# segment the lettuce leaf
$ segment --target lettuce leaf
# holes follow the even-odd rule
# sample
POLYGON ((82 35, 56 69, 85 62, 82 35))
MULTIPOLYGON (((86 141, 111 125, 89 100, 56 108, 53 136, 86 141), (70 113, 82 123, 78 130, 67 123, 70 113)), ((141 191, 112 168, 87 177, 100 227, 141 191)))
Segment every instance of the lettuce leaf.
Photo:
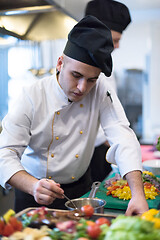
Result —
POLYGON ((151 222, 144 220, 137 216, 129 216, 119 215, 117 218, 112 221, 112 224, 107 232, 105 237, 104 240, 120 240, 124 239, 131 240, 156 240, 160 239, 160 231, 154 229, 154 224, 151 222))

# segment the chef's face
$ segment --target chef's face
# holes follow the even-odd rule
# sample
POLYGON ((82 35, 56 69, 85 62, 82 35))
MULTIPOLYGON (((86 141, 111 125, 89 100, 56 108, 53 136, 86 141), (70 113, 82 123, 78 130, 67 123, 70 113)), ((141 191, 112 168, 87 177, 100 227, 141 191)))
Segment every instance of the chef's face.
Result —
POLYGON ((65 54, 58 59, 57 68, 57 70, 60 72, 58 76, 58 81, 60 85, 64 92, 71 101, 76 102, 77 102, 83 99, 91 90, 95 85, 99 75, 102 69, 83 63, 68 57, 65 54))
POLYGON ((113 43, 114 49, 119 48, 119 44, 122 34, 116 31, 111 30, 111 32, 113 43))

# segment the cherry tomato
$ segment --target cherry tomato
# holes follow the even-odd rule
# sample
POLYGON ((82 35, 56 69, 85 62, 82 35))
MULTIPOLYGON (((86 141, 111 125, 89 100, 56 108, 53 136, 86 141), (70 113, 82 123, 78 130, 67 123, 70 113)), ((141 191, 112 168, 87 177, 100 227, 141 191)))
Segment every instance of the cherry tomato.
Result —
POLYGON ((19 221, 18 221, 16 217, 12 216, 11 218, 10 216, 9 222, 12 226, 14 229, 14 230, 19 231, 23 230, 22 229, 22 223, 19 221))
POLYGON ((100 226, 100 225, 107 224, 109 227, 111 224, 110 220, 104 217, 102 217, 98 218, 95 222, 96 224, 100 226))
POLYGON ((4 221, 0 219, 0 234, 1 236, 5 225, 4 221))
POLYGON ((100 227, 96 224, 95 225, 91 225, 87 227, 87 231, 88 235, 92 238, 98 238, 101 232, 101 231, 100 227))
POLYGON ((91 217, 92 216, 94 212, 94 208, 90 205, 85 205, 81 207, 81 210, 86 216, 91 217))
POLYGON ((14 234, 14 229, 10 223, 7 223, 4 227, 2 235, 7 237, 11 235, 13 232, 14 234))
POLYGON ((16 231, 21 231, 23 227, 22 222, 18 221, 17 222, 16 231))

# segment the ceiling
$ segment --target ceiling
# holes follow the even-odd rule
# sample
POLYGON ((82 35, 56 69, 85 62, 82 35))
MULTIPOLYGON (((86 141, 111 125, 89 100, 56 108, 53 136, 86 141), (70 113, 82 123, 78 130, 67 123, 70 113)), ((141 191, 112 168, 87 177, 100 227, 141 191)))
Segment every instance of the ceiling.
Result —
MULTIPOLYGON (((47 39, 66 38, 71 28, 75 25, 76 21, 78 21, 84 16, 84 12, 86 5, 89 0, 32 0, 0 0, 0 36, 5 36, 9 35, 22 39, 38 41, 46 40, 47 39)), ((154 9, 160 9, 160 0, 121 0, 121 2, 127 5, 131 11, 145 10, 154 9)))
POLYGON ((75 25, 77 21, 75 21, 73 16, 64 8, 56 3, 56 1, 50 0, 1 0, 0 3, 0 33, 1 37, 10 35, 19 39, 24 40, 31 40, 38 41, 54 39, 59 38, 66 38, 71 28, 75 25))

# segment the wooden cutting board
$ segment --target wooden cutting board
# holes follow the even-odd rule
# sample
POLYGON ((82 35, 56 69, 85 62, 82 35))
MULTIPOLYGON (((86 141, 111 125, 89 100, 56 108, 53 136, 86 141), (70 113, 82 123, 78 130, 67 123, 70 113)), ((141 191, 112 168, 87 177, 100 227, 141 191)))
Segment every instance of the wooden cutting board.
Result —
MULTIPOLYGON (((95 197, 97 198, 104 199, 106 202, 106 204, 104 208, 115 209, 126 210, 129 202, 129 200, 123 200, 116 198, 115 198, 111 196, 107 196, 106 193, 107 192, 105 187, 104 186, 105 180, 101 183, 101 184, 98 191, 97 192, 95 197)), ((157 199, 151 200, 147 200, 150 209, 153 208, 160 209, 160 195, 155 198, 157 199)), ((115 173, 114 173, 107 178, 106 179, 107 179, 111 178, 115 176, 115 173)), ((90 192, 89 192, 82 196, 83 197, 88 197, 90 192)))

